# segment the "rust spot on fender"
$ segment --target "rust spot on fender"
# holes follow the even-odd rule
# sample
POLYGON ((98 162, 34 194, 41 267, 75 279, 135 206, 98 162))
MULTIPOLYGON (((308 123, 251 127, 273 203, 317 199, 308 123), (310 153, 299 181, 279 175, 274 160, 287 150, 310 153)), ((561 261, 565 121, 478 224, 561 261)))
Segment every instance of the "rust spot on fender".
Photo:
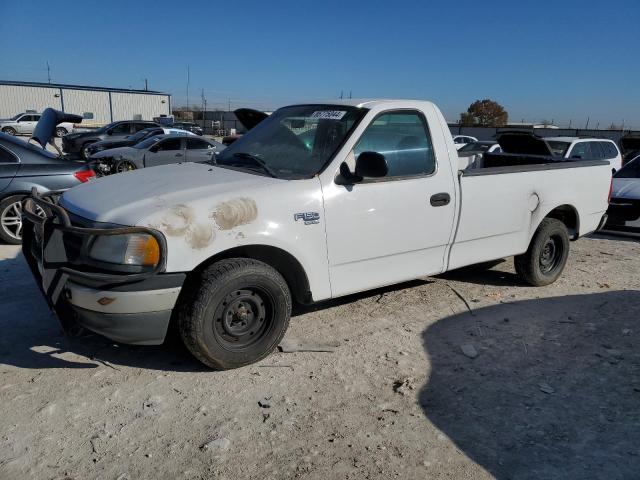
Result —
POLYGON ((193 208, 187 205, 180 204, 172 207, 166 212, 162 216, 157 224, 150 224, 151 227, 160 230, 169 236, 176 237, 183 236, 187 244, 192 248, 198 250, 206 247, 212 243, 215 238, 213 226, 209 223, 200 223, 195 221, 195 212, 193 208))
POLYGON ((216 225, 222 230, 229 230, 237 226, 250 223, 257 218, 258 211, 256 203, 253 199, 242 197, 238 197, 218 204, 213 212, 211 216, 215 221, 216 225))

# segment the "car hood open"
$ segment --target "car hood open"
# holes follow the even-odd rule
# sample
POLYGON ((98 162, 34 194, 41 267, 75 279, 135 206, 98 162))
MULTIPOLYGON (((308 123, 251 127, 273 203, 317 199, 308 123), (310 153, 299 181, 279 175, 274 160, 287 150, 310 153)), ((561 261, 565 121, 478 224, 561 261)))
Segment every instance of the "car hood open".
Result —
POLYGON ((514 131, 510 132, 503 132, 497 135, 497 140, 504 153, 537 155, 554 156, 549 146, 544 139, 531 133, 518 131, 514 131))
POLYGON ((252 129, 262 121, 269 116, 265 113, 257 110, 246 108, 234 109, 234 113, 238 119, 247 130, 247 131, 252 129))
POLYGON ((44 149, 48 143, 55 134, 56 127, 61 123, 79 123, 82 121, 83 117, 79 115, 70 114, 50 108, 46 108, 43 112, 35 128, 31 138, 37 142, 44 149))

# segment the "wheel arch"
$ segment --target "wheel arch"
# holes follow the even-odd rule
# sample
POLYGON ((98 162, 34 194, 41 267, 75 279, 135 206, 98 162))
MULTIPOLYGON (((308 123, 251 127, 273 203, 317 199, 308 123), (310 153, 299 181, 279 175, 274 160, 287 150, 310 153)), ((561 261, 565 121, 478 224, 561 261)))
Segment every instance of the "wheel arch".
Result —
POLYGON ((580 220, 578 210, 573 206, 568 204, 564 204, 554 208, 547 213, 544 218, 552 218, 561 221, 566 226, 571 240, 575 240, 579 237, 580 227, 580 220))
POLYGON ((295 301, 302 304, 308 304, 313 302, 312 294, 308 277, 304 268, 298 259, 290 253, 278 247, 268 245, 256 244, 251 244, 231 248, 220 252, 207 259, 198 265, 193 271, 188 274, 186 282, 196 281, 199 277, 200 272, 212 264, 223 259, 234 258, 248 258, 260 261, 270 266, 279 272, 284 278, 288 286, 295 301))

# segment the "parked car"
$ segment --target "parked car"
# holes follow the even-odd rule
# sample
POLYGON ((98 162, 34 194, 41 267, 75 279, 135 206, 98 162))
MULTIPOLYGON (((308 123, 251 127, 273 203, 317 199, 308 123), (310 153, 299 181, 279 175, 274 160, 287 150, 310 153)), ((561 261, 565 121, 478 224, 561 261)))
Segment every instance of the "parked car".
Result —
POLYGON ((158 127, 151 127, 138 131, 137 133, 118 139, 108 139, 93 143, 87 149, 90 156, 98 152, 120 147, 132 146, 148 138, 158 135, 168 134, 185 135, 190 135, 194 136, 196 135, 188 131, 174 128, 158 127))
POLYGON ((634 133, 628 134, 620 138, 619 142, 619 146, 623 154, 623 165, 631 161, 640 155, 640 134, 634 133))
POLYGON ((107 139, 112 140, 118 140, 123 139, 144 129, 154 127, 161 127, 157 123, 148 121, 118 121, 89 132, 66 134, 62 140, 62 146, 64 151, 69 154, 78 155, 87 160, 90 155, 89 147, 94 143, 107 139))
POLYGON ((96 175, 84 162, 71 161, 57 156, 49 151, 4 133, 0 133, 0 240, 13 244, 19 244, 22 237, 22 202, 34 186, 40 193, 67 189, 86 182, 96 175))
POLYGON ((618 231, 635 234, 640 234, 640 155, 624 166, 614 174, 613 181, 611 198, 608 210, 608 218, 604 228, 607 230, 618 231))
MULTIPOLYGON (((41 117, 40 113, 27 112, 18 114, 10 119, 0 120, 0 131, 10 135, 31 135, 41 117)), ((63 122, 58 124, 55 133, 58 138, 74 131, 74 124, 69 122, 63 122)))
POLYGON ((459 165, 461 169, 470 168, 481 168, 481 163, 485 153, 500 153, 502 150, 498 142, 494 141, 478 141, 476 142, 468 143, 458 150, 458 155, 460 159, 459 165))
POLYGON ((453 136, 454 145, 457 150, 459 150, 466 145, 470 143, 473 143, 478 141, 478 139, 474 137, 465 135, 457 135, 453 136))
POLYGON ((191 122, 176 122, 171 125, 172 129, 173 128, 184 130, 186 130, 200 136, 204 135, 203 134, 203 129, 195 123, 191 122))
POLYGON ((554 154, 565 158, 594 160, 592 159, 602 159, 606 160, 610 163, 613 173, 622 167, 622 156, 615 142, 609 139, 595 138, 569 137, 547 137, 545 140, 551 148, 554 154))
POLYGON ((224 150, 225 146, 217 142, 202 138, 198 138, 194 135, 185 133, 181 134, 157 135, 146 139, 131 146, 114 148, 93 154, 90 158, 93 168, 104 175, 181 162, 203 162, 213 160, 216 153, 224 150))
POLYGON ((276 348, 288 327, 292 301, 311 303, 514 255, 517 273, 531 285, 547 285, 559 278, 569 255, 570 242, 599 228, 607 208, 611 181, 611 170, 607 161, 557 161, 552 157, 506 153, 486 154, 492 167, 458 174, 458 155, 443 115, 433 103, 413 100, 343 101, 327 104, 307 104, 282 107, 217 156, 215 162, 167 165, 99 179, 65 193, 46 221, 32 212, 45 201, 36 195, 25 202, 27 221, 23 251, 36 279, 59 315, 118 342, 155 345, 164 341, 173 312, 184 343, 196 358, 212 368, 228 369, 259 361, 276 348))

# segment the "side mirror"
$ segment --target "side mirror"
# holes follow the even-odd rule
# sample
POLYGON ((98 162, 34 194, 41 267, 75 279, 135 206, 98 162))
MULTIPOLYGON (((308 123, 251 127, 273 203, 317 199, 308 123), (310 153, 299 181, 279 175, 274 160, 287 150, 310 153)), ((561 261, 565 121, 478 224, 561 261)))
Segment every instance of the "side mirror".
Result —
POLYGON ((374 152, 362 152, 356 160, 355 174, 351 172, 349 167, 345 161, 340 166, 340 170, 335 182, 340 185, 352 185, 361 182, 366 178, 380 178, 388 175, 388 166, 384 155, 374 152))
POLYGON ((377 152, 365 151, 360 154, 356 159, 355 174, 356 176, 364 178, 378 178, 385 177, 388 173, 388 165, 385 156, 377 152))
POLYGON ((111 135, 113 134, 113 130, 110 129, 106 131, 107 135, 111 135))

